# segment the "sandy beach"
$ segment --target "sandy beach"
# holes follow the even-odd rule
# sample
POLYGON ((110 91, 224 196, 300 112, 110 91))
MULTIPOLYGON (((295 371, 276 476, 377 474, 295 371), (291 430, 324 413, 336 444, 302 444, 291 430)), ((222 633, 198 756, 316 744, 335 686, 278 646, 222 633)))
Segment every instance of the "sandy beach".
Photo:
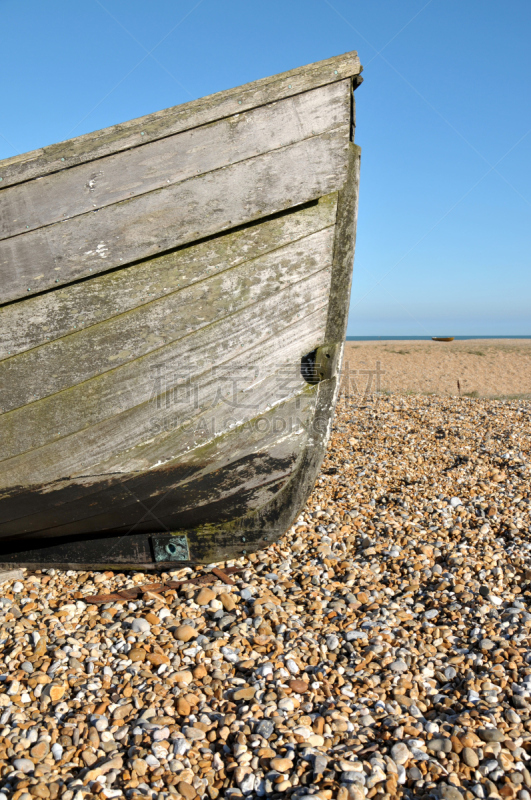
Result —
POLYGON ((494 398, 514 397, 531 398, 531 339, 478 339, 456 341, 449 343, 413 340, 403 341, 347 342, 345 349, 343 375, 345 389, 349 383, 351 392, 364 392, 372 379, 373 385, 368 391, 378 391, 376 374, 380 371, 379 390, 385 392, 403 392, 415 394, 433 394, 451 396, 464 395, 494 398))

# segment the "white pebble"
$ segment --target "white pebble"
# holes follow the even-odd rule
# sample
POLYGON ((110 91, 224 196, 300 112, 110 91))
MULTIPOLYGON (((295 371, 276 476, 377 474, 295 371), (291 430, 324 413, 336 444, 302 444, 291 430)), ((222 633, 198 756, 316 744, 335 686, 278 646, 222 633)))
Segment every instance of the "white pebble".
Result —
POLYGON ((53 756, 56 761, 60 760, 62 758, 63 752, 63 746, 58 743, 56 743, 52 745, 51 750, 53 756))
POLYGON ((149 633, 151 629, 151 625, 146 619, 142 618, 137 618, 132 621, 131 628, 134 633, 142 634, 143 633, 149 633))

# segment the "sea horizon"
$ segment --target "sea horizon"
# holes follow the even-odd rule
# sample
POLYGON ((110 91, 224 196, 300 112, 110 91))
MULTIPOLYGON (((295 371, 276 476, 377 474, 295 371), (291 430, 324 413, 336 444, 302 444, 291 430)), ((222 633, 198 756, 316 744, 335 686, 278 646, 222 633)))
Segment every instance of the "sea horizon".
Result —
MULTIPOLYGON (((407 341, 411 340, 426 341, 431 341, 433 336, 403 335, 399 336, 385 335, 379 335, 377 336, 347 336, 345 341, 407 341)), ((531 339, 531 334, 527 335, 481 335, 456 335, 452 337, 456 340, 475 340, 516 339, 531 339)), ((452 334, 434 334, 440 337, 449 336, 452 334)))

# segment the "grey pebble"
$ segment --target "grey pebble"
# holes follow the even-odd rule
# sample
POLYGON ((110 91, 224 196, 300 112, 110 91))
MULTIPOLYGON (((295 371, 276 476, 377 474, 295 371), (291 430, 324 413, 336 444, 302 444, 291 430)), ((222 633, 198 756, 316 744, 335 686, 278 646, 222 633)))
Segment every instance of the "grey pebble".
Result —
POLYGON ((317 775, 321 774, 325 771, 328 764, 328 758, 321 754, 316 754, 314 761, 313 768, 313 772, 317 775))
POLYGON ((439 791, 441 800, 463 800, 463 795, 458 788, 449 784, 443 783, 439 787, 439 791))
POLYGON ((237 663, 240 661, 240 657, 238 655, 231 647, 227 646, 220 647, 220 651, 225 659, 230 663, 237 663))
POLYGON ((397 672, 404 672, 408 671, 408 666, 403 660, 399 659, 390 664, 389 667, 392 671, 397 672))
POLYGON ((427 749, 432 752, 439 753, 450 753, 452 750, 452 743, 450 739, 446 738, 435 738, 430 740, 427 744, 427 749))
POLYGON ((266 739, 269 739, 273 735, 275 728, 274 723, 268 719, 264 719, 259 722, 255 730, 256 733, 266 739))
POLYGON ((151 625, 146 619, 142 618, 135 618, 131 625, 131 629, 134 633, 138 633, 140 634, 145 633, 149 633, 151 629, 151 625))
POLYGON ((247 774, 239 784, 239 787, 244 796, 249 795, 254 792, 256 777, 252 772, 251 774, 247 774))
POLYGON ((450 666, 444 670, 444 674, 447 680, 451 680, 456 677, 457 673, 457 672, 454 667, 450 666))
POLYGON ((175 741, 174 748, 174 755, 185 755, 191 747, 191 744, 184 738, 179 738, 175 741))
POLYGON ((476 768, 479 764, 479 758, 477 754, 474 749, 469 747, 465 747, 460 755, 461 759, 465 764, 471 768, 476 768))
POLYGON ((495 728, 483 728, 475 731, 480 738, 485 742, 503 742, 506 738, 505 734, 501 731, 495 728))
POLYGON ((407 762, 411 756, 411 753, 409 749, 406 744, 402 742, 398 742, 392 746, 390 753, 391 757, 396 764, 403 764, 407 762))
POLYGON ((35 767, 34 763, 30 759, 26 758, 17 758, 13 760, 13 765, 15 769, 24 773, 29 773, 33 771, 35 767))
POLYGON ((345 784, 356 783, 365 785, 366 778, 365 774, 355 771, 351 771, 347 770, 342 772, 340 778, 341 782, 345 784))

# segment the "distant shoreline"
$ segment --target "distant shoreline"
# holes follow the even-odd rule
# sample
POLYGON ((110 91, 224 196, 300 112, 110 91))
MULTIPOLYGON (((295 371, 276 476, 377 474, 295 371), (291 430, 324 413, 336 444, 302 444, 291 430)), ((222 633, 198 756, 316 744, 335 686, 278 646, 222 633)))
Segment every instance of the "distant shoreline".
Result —
MULTIPOLYGON (((417 336, 411 335, 400 336, 383 335, 379 336, 347 336, 345 341, 432 341, 432 336, 417 336)), ((531 340, 531 334, 527 335, 455 335, 454 338, 456 341, 461 340, 491 340, 506 339, 531 340)), ((448 333, 433 334, 438 336, 453 335, 448 333)))
POLYGON ((351 338, 345 343, 343 365, 343 383, 351 393, 376 392, 425 394, 531 400, 531 337, 472 337, 462 336, 450 343, 433 342, 427 337, 385 339, 377 337, 351 338))

